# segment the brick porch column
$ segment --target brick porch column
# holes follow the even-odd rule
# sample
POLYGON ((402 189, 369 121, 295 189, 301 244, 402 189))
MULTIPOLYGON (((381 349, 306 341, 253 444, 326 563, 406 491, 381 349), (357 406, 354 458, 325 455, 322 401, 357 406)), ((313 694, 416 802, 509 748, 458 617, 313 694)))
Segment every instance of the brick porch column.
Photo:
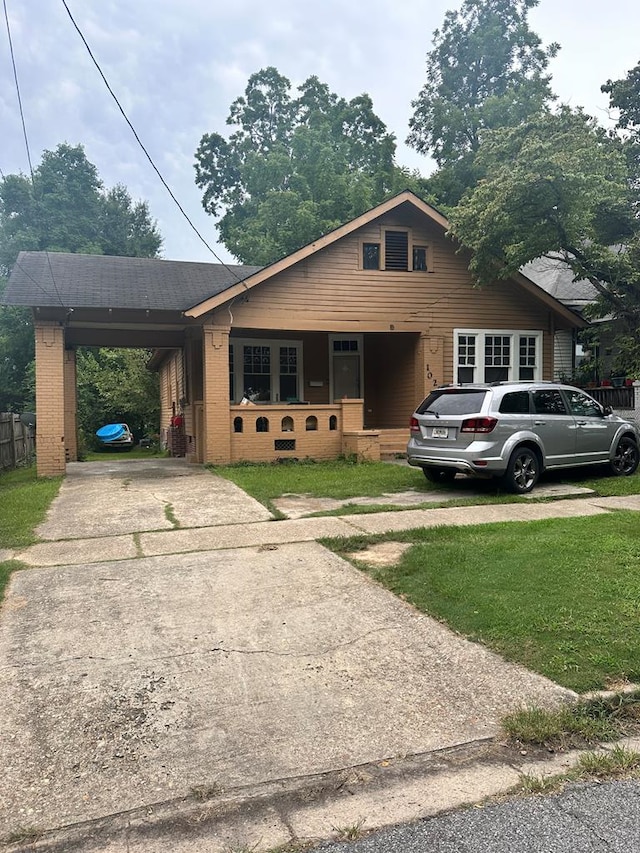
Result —
POLYGON ((229 393, 229 345, 230 327, 211 323, 203 327, 203 408, 204 438, 204 462, 223 464, 231 462, 230 406, 229 393))
POLYGON ((416 359, 416 370, 415 374, 416 380, 415 403, 416 407, 434 388, 444 383, 444 360, 443 356, 444 342, 442 338, 423 332, 420 337, 416 359))
POLYGON ((64 329, 59 323, 48 321, 35 322, 36 407, 36 443, 37 473, 39 477, 65 474, 65 407, 64 354, 64 329))
POLYGON ((66 461, 77 461, 78 457, 77 422, 77 384, 76 361, 76 350, 68 349, 64 351, 64 428, 66 461))

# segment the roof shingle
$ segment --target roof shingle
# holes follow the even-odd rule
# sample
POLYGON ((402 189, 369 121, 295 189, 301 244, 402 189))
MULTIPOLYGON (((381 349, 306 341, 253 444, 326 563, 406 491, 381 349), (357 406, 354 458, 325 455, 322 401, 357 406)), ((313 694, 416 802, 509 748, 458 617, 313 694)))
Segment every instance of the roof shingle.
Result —
POLYGON ((14 266, 1 301, 6 304, 37 307, 152 309, 156 310, 183 311, 208 298, 221 293, 233 285, 258 271, 261 267, 140 258, 48 252, 21 252, 14 266))

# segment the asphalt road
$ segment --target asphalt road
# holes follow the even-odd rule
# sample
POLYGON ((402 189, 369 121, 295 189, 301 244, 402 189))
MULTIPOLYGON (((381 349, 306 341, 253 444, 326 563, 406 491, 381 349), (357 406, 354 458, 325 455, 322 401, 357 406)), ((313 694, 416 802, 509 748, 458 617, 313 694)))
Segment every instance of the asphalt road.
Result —
POLYGON ((309 853, 606 853, 629 853, 640 850, 640 780, 573 785, 558 796, 532 797, 462 811, 378 832, 354 842, 324 844, 309 853))

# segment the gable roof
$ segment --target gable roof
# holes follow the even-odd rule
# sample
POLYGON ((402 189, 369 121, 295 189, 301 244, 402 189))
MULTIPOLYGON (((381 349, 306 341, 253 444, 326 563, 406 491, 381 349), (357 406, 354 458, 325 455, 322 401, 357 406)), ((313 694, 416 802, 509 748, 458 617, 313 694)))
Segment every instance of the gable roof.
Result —
POLYGON ((259 270, 244 280, 229 287, 225 292, 212 295, 201 303, 196 303, 185 312, 186 316, 196 318, 210 311, 229 300, 254 287, 350 234, 381 216, 406 204, 411 205, 445 230, 449 229, 449 223, 445 216, 410 191, 405 190, 350 221, 285 257, 259 270))
POLYGON ((170 261, 157 259, 47 252, 21 252, 14 266, 2 299, 3 304, 37 307, 149 309, 181 312, 200 301, 220 293, 261 268, 255 266, 214 264, 203 262, 170 261))

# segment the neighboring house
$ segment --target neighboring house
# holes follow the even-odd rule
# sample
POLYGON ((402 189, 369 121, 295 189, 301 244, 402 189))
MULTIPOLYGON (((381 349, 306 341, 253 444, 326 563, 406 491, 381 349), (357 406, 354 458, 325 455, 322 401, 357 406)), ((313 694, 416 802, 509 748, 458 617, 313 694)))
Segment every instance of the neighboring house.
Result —
MULTIPOLYGON (((521 269, 524 274, 571 310, 583 317, 586 309, 596 301, 598 293, 594 285, 586 279, 576 279, 572 269, 560 258, 538 258, 521 269)), ((592 377, 595 382, 609 377, 614 366, 615 350, 615 331, 608 326, 611 316, 594 319, 590 319, 590 323, 596 332, 595 352, 589 353, 597 366, 596 375, 592 377)), ((582 359, 586 357, 584 349, 576 339, 576 333, 564 330, 556 332, 555 347, 555 378, 571 378, 579 367, 582 359)))
POLYGON ((36 339, 38 473, 55 474, 64 470, 65 459, 76 459, 75 420, 75 346, 153 346, 152 365, 160 374, 163 431, 169 430, 172 418, 178 417, 188 460, 211 463, 288 458, 329 458, 352 453, 368 458, 404 450, 410 414, 430 389, 442 383, 553 378, 555 334, 571 334, 586 322, 523 274, 478 290, 468 271, 469 254, 447 238, 448 220, 412 193, 404 192, 266 268, 52 253, 21 253, 7 286, 5 302, 33 307, 36 339))

